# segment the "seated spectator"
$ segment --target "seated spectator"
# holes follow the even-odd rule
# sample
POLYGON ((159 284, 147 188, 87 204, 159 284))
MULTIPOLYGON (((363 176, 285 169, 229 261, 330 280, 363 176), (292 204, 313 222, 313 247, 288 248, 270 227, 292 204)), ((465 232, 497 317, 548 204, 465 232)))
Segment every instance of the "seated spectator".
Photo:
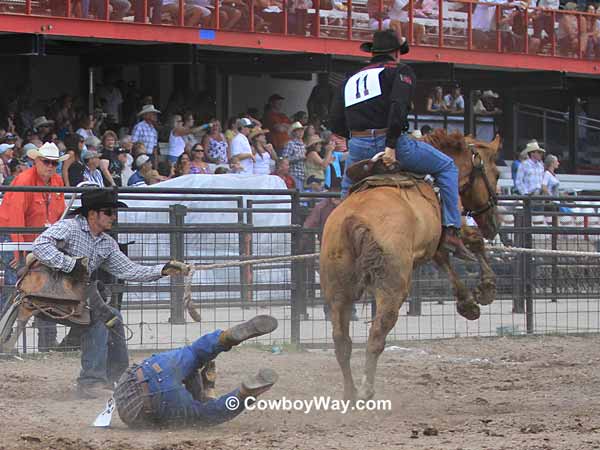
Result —
POLYGON ((10 170, 8 164, 12 159, 14 155, 14 144, 9 144, 3 143, 5 144, 0 144, 0 183, 4 183, 4 180, 10 176, 10 170))
POLYGON ((473 91, 473 98, 474 102, 473 110, 474 114, 481 115, 498 114, 502 112, 499 108, 496 107, 494 101, 499 98, 499 95, 491 90, 487 90, 482 93, 478 90, 473 91))
POLYGON ((549 154, 545 159, 544 163, 545 171, 542 180, 542 187, 541 185, 542 194, 551 196, 556 198, 559 194, 559 187, 560 183, 557 177, 555 172, 560 165, 558 158, 554 155, 549 154))
POLYGON ((100 163, 100 156, 99 152, 87 150, 83 152, 82 156, 85 166, 83 175, 84 181, 94 183, 100 187, 105 187, 104 179, 100 170, 99 171, 100 163))
POLYGON ((118 139, 116 133, 111 130, 107 130, 103 135, 101 140, 102 144, 99 150, 101 160, 100 169, 105 179, 105 186, 121 186, 121 173, 123 169, 121 162, 118 159, 116 152, 118 139))
POLYGON ((241 166, 242 173, 247 174, 253 174, 253 167, 255 160, 250 143, 248 139, 251 130, 255 127, 254 123, 247 118, 240 118, 237 125, 238 133, 233 139, 231 143, 231 157, 236 156, 241 166))
POLYGON ((16 176, 29 168, 26 160, 22 159, 13 158, 9 163, 8 167, 10 171, 10 175, 3 180, 2 185, 10 185, 16 176))
POLYGON ((529 24, 532 20, 532 15, 526 15, 526 10, 528 6, 528 2, 524 1, 516 0, 509 3, 512 8, 507 8, 504 12, 501 22, 503 50, 507 52, 512 52, 523 53, 525 50, 525 39, 529 39, 528 46, 528 50, 530 54, 534 54, 538 52, 542 41, 538 37, 528 36, 529 24))
POLYGON ((162 181, 164 181, 172 177, 173 171, 173 166, 170 162, 166 161, 162 161, 158 163, 157 170, 158 174, 162 177, 162 181))
MULTIPOLYGON (((202 22, 203 18, 211 17, 211 10, 205 7, 194 4, 190 1, 186 1, 184 5, 185 10, 184 15, 184 26, 197 27, 202 22)), ((179 21, 179 0, 162 0, 162 11, 169 14, 173 23, 177 24, 179 21)))
POLYGON ((436 86, 432 91, 430 95, 428 96, 426 106, 426 111, 430 113, 442 113, 447 111, 447 107, 444 100, 443 94, 443 90, 441 86, 436 86))
POLYGON ((432 133, 433 130, 431 126, 427 125, 423 125, 420 129, 421 134, 422 136, 426 136, 432 133))
POLYGON ((120 148, 127 150, 131 155, 133 148, 133 141, 131 135, 125 135, 119 140, 119 144, 120 148))
POLYGON ((496 42, 496 6, 493 5, 506 3, 506 0, 486 0, 476 4, 472 17, 472 29, 473 43, 476 48, 488 50, 495 48, 496 42))
MULTIPOLYGON (((166 178, 162 176, 161 176, 157 170, 149 170, 144 177, 144 184, 148 186, 159 183, 160 182, 165 180, 166 178)), ((138 186, 143 186, 142 184, 138 184, 138 186)))
POLYGON ((95 136, 94 131, 95 121, 95 117, 92 115, 87 115, 80 121, 80 128, 75 132, 79 135, 84 139, 95 136))
MULTIPOLYGON (((370 20, 369 25, 372 30, 378 30, 381 19, 381 26, 383 30, 391 29, 395 31, 398 36, 409 36, 408 0, 383 0, 382 4, 383 8, 381 12, 379 10, 380 0, 367 0, 367 10, 370 20)), ((423 42, 425 33, 425 27, 421 24, 413 22, 413 36, 416 43, 419 44, 423 42)))
POLYGON ((324 190, 324 180, 318 178, 313 175, 312 175, 307 178, 305 185, 305 191, 308 192, 323 192, 324 190))
MULTIPOLYGON (((579 33, 577 15, 573 14, 566 14, 562 13, 558 21, 557 42, 559 53, 563 56, 573 56, 578 54, 579 46, 579 33)), ((569 2, 564 7, 565 11, 570 11, 574 12, 577 8, 577 4, 573 2, 569 2)))
POLYGON ((229 165, 229 173, 233 173, 238 174, 244 173, 242 165, 240 160, 238 156, 233 156, 230 158, 229 165))
POLYGON ((145 178, 152 169, 152 163, 149 156, 144 154, 137 157, 135 162, 137 169, 131 176, 128 181, 128 186, 137 186, 145 184, 145 178))
POLYGON ((214 174, 225 174, 229 173, 229 169, 226 167, 220 166, 216 168, 214 174))
POLYGON ((117 149, 116 148, 115 153, 119 162, 121 163, 122 168, 120 176, 121 180, 121 186, 128 186, 128 181, 131 176, 133 172, 132 166, 134 161, 133 156, 131 155, 129 150, 123 147, 121 147, 117 149))
POLYGON ((325 179, 325 171, 332 162, 333 160, 332 154, 334 146, 330 144, 326 146, 324 155, 321 157, 322 140, 317 136, 313 136, 306 144, 305 175, 306 179, 306 183, 305 187, 310 188, 314 192, 315 187, 310 187, 309 179, 317 180, 321 185, 319 190, 323 190, 323 183, 325 179))
POLYGON ((80 134, 72 133, 66 136, 64 141, 66 148, 66 152, 70 158, 63 162, 62 167, 62 176, 65 186, 76 186, 84 180, 84 175, 85 165, 81 157, 84 146, 84 139, 80 134))
POLYGON ((295 179, 290 175, 289 170, 290 166, 289 165, 289 160, 285 158, 279 158, 277 161, 275 175, 279 176, 285 183, 288 189, 296 189, 295 179))
POLYGON ((447 111, 454 113, 460 113, 464 112, 464 99, 461 93, 461 90, 459 86, 455 86, 452 91, 452 92, 448 94, 443 98, 445 106, 447 111))
POLYGON ((250 131, 249 138, 251 142, 254 154, 254 158, 253 173, 256 175, 269 175, 274 171, 272 166, 277 158, 272 145, 268 143, 267 144, 266 135, 270 130, 255 128, 250 131))
POLYGON ((221 124, 218 119, 213 118, 209 123, 210 128, 208 132, 204 137, 202 141, 202 145, 206 150, 209 161, 215 164, 227 164, 230 156, 230 151, 228 143, 222 131, 221 124))
POLYGON ((211 174, 212 172, 208 163, 206 162, 204 149, 201 144, 195 144, 192 148, 191 153, 190 174, 211 174))
POLYGON ((306 149, 302 139, 304 128, 299 122, 294 122, 290 127, 290 134, 291 140, 286 145, 282 152, 282 156, 288 160, 290 165, 289 169, 290 175, 294 178, 295 184, 297 189, 302 190, 304 186, 305 176, 304 164, 306 156, 306 149))
POLYGON ((174 170, 174 177, 182 176, 183 175, 187 175, 191 173, 191 159, 187 153, 183 153, 178 159, 175 165, 174 170))
POLYGON ((532 11, 533 37, 534 38, 540 41, 539 47, 540 51, 547 45, 552 42, 553 36, 555 32, 555 24, 551 12, 553 11, 558 11, 561 2, 558 0, 538 0, 537 7, 532 11))
MULTIPOLYGON (((146 145, 142 142, 134 142, 132 148, 132 153, 131 151, 132 157, 134 158, 134 162, 136 160, 138 156, 147 154, 145 146, 146 145)), ((136 169, 135 165, 134 163, 133 168, 136 169)))

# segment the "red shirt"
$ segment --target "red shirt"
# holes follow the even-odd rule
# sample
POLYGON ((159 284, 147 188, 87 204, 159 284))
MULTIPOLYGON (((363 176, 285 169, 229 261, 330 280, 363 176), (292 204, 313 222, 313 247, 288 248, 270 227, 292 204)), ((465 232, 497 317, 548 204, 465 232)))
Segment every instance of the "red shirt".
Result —
POLYGON ((285 114, 271 110, 266 113, 263 119, 263 126, 271 131, 268 136, 271 143, 276 151, 280 151, 287 143, 290 139, 287 131, 275 131, 274 126, 278 124, 291 124, 290 119, 285 114))
POLYGON ((292 176, 288 175, 276 175, 279 176, 285 183, 287 188, 290 189, 294 189, 296 188, 295 181, 292 176))
MULTIPOLYGON (((32 192, 6 192, 0 206, 0 227, 43 227, 59 220, 65 209, 64 193, 32 192)), ((32 167, 18 175, 12 182, 10 186, 47 186, 38 176, 36 168, 32 167)), ((12 242, 32 242, 38 234, 11 234, 12 242)), ((49 186, 64 186, 63 179, 56 173, 51 177, 49 186)))

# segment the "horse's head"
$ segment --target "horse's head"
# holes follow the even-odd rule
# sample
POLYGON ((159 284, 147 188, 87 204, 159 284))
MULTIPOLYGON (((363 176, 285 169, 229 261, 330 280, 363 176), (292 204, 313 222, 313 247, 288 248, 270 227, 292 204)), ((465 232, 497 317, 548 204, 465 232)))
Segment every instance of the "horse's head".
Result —
POLYGON ((499 173, 495 163, 501 139, 497 136, 491 143, 476 140, 470 137, 465 137, 465 143, 468 150, 459 158, 454 159, 459 168, 460 184, 460 195, 464 210, 469 215, 473 217, 484 237, 492 240, 497 234, 500 224, 497 208, 497 185, 499 173))

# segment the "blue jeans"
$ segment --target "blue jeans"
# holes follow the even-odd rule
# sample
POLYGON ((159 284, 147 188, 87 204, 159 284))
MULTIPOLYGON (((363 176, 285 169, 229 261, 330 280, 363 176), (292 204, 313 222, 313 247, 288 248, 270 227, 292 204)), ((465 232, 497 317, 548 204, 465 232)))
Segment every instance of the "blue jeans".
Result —
MULTIPOLYGON (((401 135, 396 142, 396 158, 403 168, 409 171, 421 174, 430 174, 435 177, 436 183, 439 188, 442 201, 442 225, 460 228, 462 223, 459 207, 458 178, 458 170, 452 159, 440 151, 426 143, 410 138, 406 135, 401 135)), ((349 167, 354 163, 364 159, 369 159, 385 149, 385 135, 376 137, 353 137, 348 142, 348 155, 346 160, 345 169, 349 167)), ((352 183, 346 174, 346 170, 342 182, 342 197, 346 197, 352 183)))
POLYGON ((177 162, 178 158, 178 156, 170 155, 166 155, 166 157, 167 161, 173 164, 175 164, 177 162))
POLYGON ((111 308, 113 313, 121 319, 110 329, 101 321, 94 318, 94 311, 91 312, 92 316, 90 325, 85 328, 81 336, 81 364, 82 368, 77 382, 82 385, 87 385, 97 383, 114 383, 128 367, 129 363, 123 323, 121 314, 117 309, 111 308))
POLYGON ((192 395, 182 384, 183 380, 227 349, 221 346, 218 341, 222 331, 218 330, 201 337, 188 346, 155 355, 143 361, 141 365, 145 377, 148 381, 148 385, 153 404, 157 406, 159 422, 179 422, 209 424, 213 425, 231 420, 244 410, 244 402, 240 401, 238 407, 232 410, 228 409, 225 402, 231 396, 236 396, 239 392, 239 388, 216 399, 203 402, 195 400, 192 395))

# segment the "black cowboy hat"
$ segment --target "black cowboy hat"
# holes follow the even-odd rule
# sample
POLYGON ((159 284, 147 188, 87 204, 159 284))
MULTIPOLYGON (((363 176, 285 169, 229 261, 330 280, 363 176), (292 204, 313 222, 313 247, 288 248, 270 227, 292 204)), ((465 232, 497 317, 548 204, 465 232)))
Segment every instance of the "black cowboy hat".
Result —
POLYGON ((398 35, 393 30, 387 29, 389 30, 378 31, 374 33, 372 42, 365 42, 361 44, 360 49, 365 52, 372 53, 390 53, 399 50, 401 54, 405 54, 409 52, 409 46, 406 38, 399 39, 398 35))
POLYGON ((82 206, 74 210, 72 214, 75 215, 80 214, 86 211, 95 210, 99 210, 105 208, 128 208, 125 203, 118 201, 117 192, 103 189, 94 189, 83 192, 81 196, 81 202, 82 206))

